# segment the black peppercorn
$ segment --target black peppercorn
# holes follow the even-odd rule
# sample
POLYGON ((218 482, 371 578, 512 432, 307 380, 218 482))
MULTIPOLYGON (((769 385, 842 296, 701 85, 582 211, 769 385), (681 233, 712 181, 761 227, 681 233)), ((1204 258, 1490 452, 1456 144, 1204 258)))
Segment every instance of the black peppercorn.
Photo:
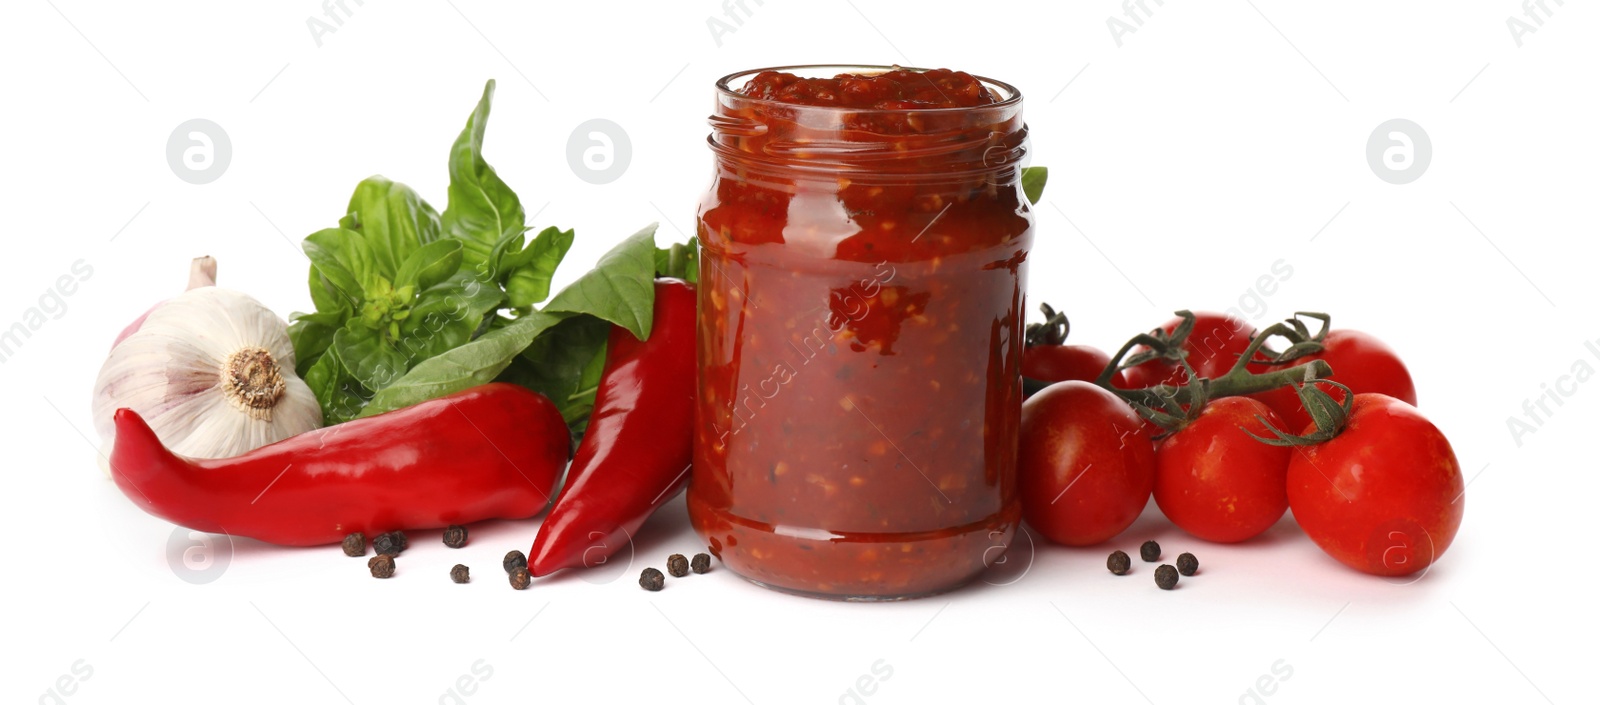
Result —
POLYGON ((374 550, 379 554, 398 555, 408 547, 408 542, 402 531, 392 531, 378 535, 372 542, 374 550))
POLYGON ((1177 570, 1184 576, 1194 576, 1198 569, 1198 563, 1197 559, 1193 554, 1185 552, 1181 554, 1176 560, 1177 570))
POLYGON ((359 557, 365 555, 366 551, 366 541, 364 535, 359 532, 354 532, 346 536, 342 543, 342 549, 345 555, 352 557, 359 557))
POLYGON ((450 575, 453 582, 460 584, 467 583, 470 579, 468 567, 462 564, 456 564, 451 570, 450 575))
POLYGON ((1109 555, 1106 564, 1109 571, 1116 575, 1124 575, 1129 572, 1131 565, 1130 557, 1124 552, 1120 550, 1116 550, 1109 555))
POLYGON ((509 581, 512 588, 518 590, 524 590, 531 584, 531 577, 525 567, 516 567, 509 573, 509 581))
POLYGON ((1154 574, 1156 583, 1162 590, 1170 590, 1174 588, 1178 582, 1179 576, 1177 569, 1169 564, 1163 564, 1156 569, 1154 574))
POLYGON ((689 572, 689 563, 685 556, 681 554, 671 554, 667 560, 667 572, 674 577, 685 577, 689 572))
POLYGON ((710 571, 710 555, 703 553, 698 553, 692 558, 690 567, 692 571, 697 574, 704 574, 710 571))
POLYGON ((662 589, 664 585, 664 577, 662 573, 655 568, 647 568, 643 570, 639 579, 639 583, 642 588, 649 591, 658 591, 662 589))
POLYGON ((1143 543, 1140 548, 1140 554, 1143 561, 1148 562, 1156 562, 1160 557, 1161 551, 1158 543, 1152 540, 1143 543))
POLYGON ((525 555, 519 550, 513 550, 504 555, 502 565, 505 571, 509 573, 519 568, 527 568, 527 560, 525 555))
POLYGON ((395 563, 393 557, 387 554, 379 554, 369 559, 368 565, 369 569, 373 578, 386 579, 392 577, 395 571, 395 563))
POLYGON ((460 548, 466 544, 468 536, 466 527, 458 525, 451 525, 443 532, 443 541, 445 545, 451 548, 460 548))

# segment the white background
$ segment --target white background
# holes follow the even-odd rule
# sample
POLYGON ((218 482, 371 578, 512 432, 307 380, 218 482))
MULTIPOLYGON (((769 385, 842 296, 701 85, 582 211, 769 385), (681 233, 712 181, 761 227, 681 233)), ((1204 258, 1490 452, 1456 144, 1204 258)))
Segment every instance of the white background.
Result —
POLYGON ((645 701, 878 703, 1049 701, 1178 703, 1410 701, 1577 702, 1590 697, 1595 560, 1587 516, 1597 486, 1592 442, 1600 385, 1577 384, 1535 433, 1513 438, 1506 421, 1580 363, 1600 368, 1584 341, 1600 340, 1595 312, 1597 17, 1593 3, 1554 3, 1519 48, 1506 24, 1518 2, 1344 3, 1317 9, 1279 0, 1155 3, 1118 47, 1106 22, 1125 13, 1118 2, 1006 3, 750 0, 733 33, 712 37, 718 2, 628 3, 351 2, 319 47, 307 25, 320 3, 138 3, 26 0, 9 4, 0 31, 0 188, 6 213, 0 327, 17 322, 81 258, 94 274, 0 366, 6 446, 3 700, 10 702, 376 702, 645 701), (1076 340, 1109 347, 1184 307, 1250 310, 1259 324, 1308 308, 1384 338, 1411 363, 1423 409, 1450 437, 1471 486, 1456 546, 1422 580, 1405 586, 1352 572, 1324 556, 1290 521, 1239 547, 1188 540, 1153 511, 1106 548, 1018 547, 1009 570, 948 596, 888 605, 834 604, 765 592, 722 570, 642 593, 633 582, 642 565, 699 549, 679 500, 646 527, 635 564, 606 584, 567 575, 516 593, 505 586, 498 556, 529 544, 537 520, 474 525, 471 546, 452 553, 432 531, 414 535, 395 580, 377 581, 334 547, 290 550, 239 540, 220 580, 192 586, 169 567, 171 525, 139 512, 97 470, 88 411, 91 383, 114 334, 149 305, 182 289, 191 256, 216 255, 222 284, 254 295, 283 315, 309 307, 300 237, 335 223, 356 181, 375 172, 409 184, 443 209, 447 150, 490 76, 500 81, 485 153, 541 225, 576 227, 579 239, 556 284, 568 282, 623 236, 661 219, 660 243, 683 238, 711 165, 704 143, 715 78, 743 68, 823 61, 948 66, 1008 80, 1023 89, 1037 164, 1052 166, 1032 264, 1032 297, 1068 310, 1076 340), (621 180, 599 187, 576 178, 564 154, 573 127, 598 116, 625 127, 633 159, 621 180), (1368 134, 1391 117, 1416 121, 1432 139, 1432 163, 1414 184, 1390 185, 1365 161, 1368 134), (219 181, 192 186, 168 169, 165 143, 177 124, 198 116, 223 126, 233 157, 219 181), (1122 579, 1103 571, 1105 553, 1150 539, 1199 555, 1203 572, 1172 593, 1155 590, 1146 564, 1122 579), (1252 308, 1251 289, 1279 258, 1294 272, 1252 308), (475 582, 452 586, 446 572, 458 560, 473 567, 475 582))

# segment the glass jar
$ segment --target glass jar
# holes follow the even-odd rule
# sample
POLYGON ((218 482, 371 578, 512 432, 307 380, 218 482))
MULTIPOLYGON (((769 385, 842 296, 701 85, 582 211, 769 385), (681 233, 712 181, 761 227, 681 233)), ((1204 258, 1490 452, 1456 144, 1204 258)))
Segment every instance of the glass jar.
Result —
MULTIPOLYGON (((1020 382, 1026 261, 1032 238, 1032 215, 1019 183, 1026 134, 1020 92, 1005 83, 979 79, 998 101, 975 107, 888 110, 792 104, 748 96, 738 91, 757 71, 720 79, 709 141, 717 162, 713 182, 699 206, 699 386, 694 463, 687 501, 693 526, 727 567, 751 581, 778 590, 838 599, 901 599, 944 591, 972 580, 1003 555, 1020 522, 1014 475, 1022 391, 1020 382)), ((808 76, 883 72, 891 67, 810 66, 773 69, 808 76)))

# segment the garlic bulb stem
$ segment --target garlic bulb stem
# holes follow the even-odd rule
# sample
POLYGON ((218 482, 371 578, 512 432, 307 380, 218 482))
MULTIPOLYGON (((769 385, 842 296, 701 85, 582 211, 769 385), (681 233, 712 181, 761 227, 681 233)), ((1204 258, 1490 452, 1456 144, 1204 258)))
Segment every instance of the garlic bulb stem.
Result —
POLYGON ((217 264, 215 259, 208 255, 192 259, 187 289, 192 289, 207 286, 216 286, 217 264))

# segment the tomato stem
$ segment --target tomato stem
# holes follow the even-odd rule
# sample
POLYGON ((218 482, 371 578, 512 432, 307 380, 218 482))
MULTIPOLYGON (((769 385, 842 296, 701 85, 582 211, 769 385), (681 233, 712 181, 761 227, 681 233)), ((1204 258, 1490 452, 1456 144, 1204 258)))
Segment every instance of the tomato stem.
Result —
POLYGON ((1325 338, 1331 327, 1331 316, 1325 313, 1315 312, 1296 312, 1293 317, 1282 322, 1287 328, 1277 334, 1290 341, 1290 346, 1281 353, 1263 345, 1260 349, 1264 355, 1259 359, 1246 358, 1253 364, 1282 364, 1325 350, 1325 338), (1322 325, 1315 334, 1311 333, 1308 326, 1300 320, 1302 316, 1320 321, 1322 325))
POLYGON ((1046 320, 1041 323, 1030 324, 1026 327, 1025 336, 1025 345, 1030 347, 1045 345, 1063 345, 1070 331, 1070 323, 1064 312, 1055 311, 1048 303, 1041 303, 1040 308, 1046 320))
POLYGON ((1257 416, 1266 428, 1274 434, 1275 438, 1264 438, 1243 427, 1240 428, 1260 442, 1276 446, 1305 446, 1325 442, 1340 434, 1347 425, 1354 400, 1355 393, 1347 386, 1327 379, 1316 379, 1308 376, 1303 385, 1297 385, 1296 390, 1302 404, 1313 420, 1315 428, 1312 432, 1302 435, 1288 433, 1267 423, 1261 417, 1257 416), (1332 386, 1345 392, 1343 402, 1333 398, 1328 392, 1322 389, 1320 385, 1332 386))
MULTIPOLYGON (((1144 417, 1170 433, 1181 428, 1198 415, 1209 399, 1231 396, 1245 396, 1284 386, 1294 386, 1315 419, 1319 410, 1326 412, 1319 423, 1317 435, 1331 428, 1330 439, 1344 423, 1335 417, 1340 405, 1311 382, 1340 385, 1327 381, 1333 370, 1325 360, 1316 359, 1300 365, 1258 373, 1249 369, 1249 363, 1266 361, 1255 358, 1269 338, 1279 336, 1289 339, 1293 345, 1316 344, 1320 350, 1320 335, 1313 337, 1303 324, 1296 319, 1275 324, 1257 333, 1229 371, 1218 378, 1199 378, 1186 358, 1183 345, 1194 326, 1195 315, 1187 309, 1175 312, 1182 320, 1169 335, 1160 329, 1135 336, 1122 346, 1096 380, 1096 384, 1118 395, 1144 417), (1181 386, 1164 383, 1142 389, 1122 389, 1110 384, 1115 373, 1159 358, 1170 360, 1182 366, 1187 382, 1181 386), (1130 356, 1131 350, 1141 346, 1148 349, 1130 356)), ((1328 317, 1324 314, 1296 314, 1324 320, 1324 334, 1328 317)), ((1292 437, 1267 424, 1281 439, 1292 437)))

